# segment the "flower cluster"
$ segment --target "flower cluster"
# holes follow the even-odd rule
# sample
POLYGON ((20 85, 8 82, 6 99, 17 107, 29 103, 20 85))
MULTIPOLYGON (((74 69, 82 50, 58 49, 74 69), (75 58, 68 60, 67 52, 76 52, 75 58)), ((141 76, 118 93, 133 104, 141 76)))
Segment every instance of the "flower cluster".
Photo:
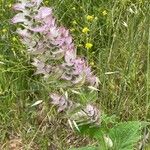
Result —
POLYGON ((72 114, 71 119, 81 123, 86 123, 84 122, 91 124, 89 123, 94 123, 99 124, 101 122, 99 116, 100 116, 100 112, 97 108, 90 104, 88 104, 84 107, 82 108, 82 106, 78 103, 74 103, 65 96, 62 96, 55 93, 51 94, 50 96, 52 100, 52 104, 53 104, 58 107, 58 112, 65 111, 63 110, 70 112, 75 112, 73 113, 72 114), (81 109, 79 109, 80 107, 81 109))
MULTIPOLYGON (((36 67, 36 71, 35 74, 43 74, 45 79, 50 78, 53 74, 53 76, 57 76, 57 80, 63 80, 69 82, 73 85, 79 84, 84 85, 88 84, 91 86, 98 86, 98 78, 94 75, 85 59, 78 57, 76 48, 73 42, 73 39, 69 32, 69 30, 62 26, 58 26, 55 18, 53 15, 52 8, 46 7, 41 6, 42 0, 19 0, 19 2, 13 6, 14 11, 15 10, 20 12, 12 18, 12 23, 19 23, 20 27, 17 29, 17 33, 21 36, 21 40, 23 44, 27 47, 28 52, 32 55, 33 59, 32 65, 36 67)), ((69 107, 71 103, 70 101, 66 101, 66 99, 55 94, 51 94, 51 99, 53 100, 53 104, 58 106, 58 111, 60 112, 65 110, 65 108, 69 107)))
POLYGON ((52 104, 56 105, 58 108, 58 112, 65 111, 63 110, 67 109, 71 108, 72 104, 72 101, 68 100, 66 97, 58 95, 59 94, 53 93, 55 94, 51 94, 50 96, 52 100, 52 104))
MULTIPOLYGON (((18 34, 20 34, 22 38, 22 42, 27 46, 29 52, 34 55, 40 55, 38 56, 41 60, 42 58, 43 63, 47 63, 48 59, 51 60, 58 60, 64 58, 64 60, 62 60, 62 64, 58 64, 62 70, 62 74, 61 79, 68 80, 69 80, 74 84, 76 84, 82 80, 87 81, 91 81, 88 83, 92 83, 92 86, 97 85, 97 79, 90 70, 91 70, 86 61, 81 58, 76 57, 76 50, 72 37, 69 32, 65 27, 61 27, 57 26, 56 21, 52 13, 52 9, 47 7, 40 7, 41 0, 37 0, 25 1, 20 0, 21 3, 15 4, 13 8, 16 10, 20 11, 12 20, 13 23, 19 23, 23 26, 17 30, 18 34)), ((41 63, 37 63, 37 59, 34 59, 34 63, 36 67, 40 68, 41 63)), ((39 71, 39 69, 38 70, 37 72, 42 74, 43 72, 49 74, 50 70, 51 67, 49 67, 48 71, 39 71)))

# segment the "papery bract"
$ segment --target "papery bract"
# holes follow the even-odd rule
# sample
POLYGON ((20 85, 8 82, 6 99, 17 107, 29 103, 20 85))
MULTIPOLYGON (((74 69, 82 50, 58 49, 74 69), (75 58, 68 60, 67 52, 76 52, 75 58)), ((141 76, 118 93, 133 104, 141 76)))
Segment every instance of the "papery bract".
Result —
POLYGON ((42 2, 44 0, 31 0, 31 2, 32 2, 37 6, 39 6, 42 2))
POLYGON ((30 30, 24 29, 19 29, 21 28, 17 29, 17 33, 23 37, 31 37, 31 35, 29 31, 30 30))
POLYGON ((49 74, 51 70, 51 66, 49 65, 45 65, 45 63, 35 58, 33 63, 31 64, 37 68, 37 72, 36 70, 35 74, 49 74))
POLYGON ((74 65, 74 69, 73 74, 77 75, 81 74, 84 70, 85 66, 85 60, 81 58, 77 58, 79 59, 72 60, 72 61, 74 65))
POLYGON ((54 26, 55 27, 51 27, 49 30, 48 35, 50 39, 54 40, 54 38, 56 38, 59 34, 58 29, 54 26))
POLYGON ((13 4, 13 9, 16 10, 21 11, 25 10, 26 3, 18 3, 14 5, 13 4))
POLYGON ((19 13, 13 17, 12 22, 13 23, 19 23, 24 22, 24 23, 28 21, 25 17, 26 16, 22 13, 19 13))

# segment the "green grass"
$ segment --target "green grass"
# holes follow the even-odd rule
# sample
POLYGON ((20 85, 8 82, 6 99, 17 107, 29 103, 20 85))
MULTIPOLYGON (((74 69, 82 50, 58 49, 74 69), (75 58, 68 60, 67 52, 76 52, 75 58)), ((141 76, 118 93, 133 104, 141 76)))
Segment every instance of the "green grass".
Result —
MULTIPOLYGON (((101 106, 102 110, 111 115, 115 114, 119 119, 120 121, 127 120, 141 120, 150 121, 150 113, 149 109, 150 103, 150 33, 150 5, 149 0, 94 0, 96 1, 88 0, 50 0, 45 2, 47 6, 52 6, 59 22, 70 29, 78 50, 78 54, 86 57, 92 66, 100 80, 99 93, 99 97, 96 102, 101 106), (90 22, 86 19, 86 15, 93 15, 97 18, 90 22), (88 35, 81 32, 84 27, 88 27, 90 30, 88 35), (92 48, 87 50, 84 45, 88 42, 93 44, 92 48), (103 15, 103 11, 107 11, 107 15, 103 15), (135 12, 131 13, 131 9, 135 12), (74 21, 78 22, 75 25, 74 21)), ((73 133, 66 124, 66 119, 62 120, 59 119, 59 115, 53 110, 49 104, 48 93, 51 90, 44 86, 40 78, 33 76, 34 69, 30 64, 30 57, 27 55, 26 50, 19 41, 19 39, 15 33, 15 27, 10 23, 10 19, 13 17, 14 13, 11 8, 10 3, 11 5, 16 1, 10 0, 0 0, 0 17, 1 21, 0 26, 0 134, 0 146, 4 149, 9 149, 9 141, 15 138, 22 139, 24 149, 36 149, 37 147, 40 149, 65 149, 71 146, 76 146, 80 145, 85 146, 89 141, 73 133), (44 100, 44 104, 40 107, 30 107, 35 101, 40 99, 44 100), (66 142, 70 139, 70 142, 66 142)))

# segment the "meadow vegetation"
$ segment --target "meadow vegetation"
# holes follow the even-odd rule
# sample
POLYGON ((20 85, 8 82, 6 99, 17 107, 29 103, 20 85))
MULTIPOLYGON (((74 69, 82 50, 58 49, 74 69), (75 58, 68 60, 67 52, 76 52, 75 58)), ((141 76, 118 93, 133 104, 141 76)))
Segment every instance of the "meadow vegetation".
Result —
MULTIPOLYGON (((102 119, 108 122, 108 129, 112 125, 127 121, 142 121, 145 124, 150 121, 150 4, 149 0, 44 0, 44 5, 48 7, 52 7, 53 11, 58 23, 69 29, 78 51, 78 56, 84 56, 96 74, 100 81, 96 95, 97 99, 93 102, 101 112, 105 114, 102 119)), ((79 147, 97 145, 97 141, 86 135, 79 134, 72 130, 67 121, 67 117, 58 112, 50 102, 49 94, 54 85, 48 86, 43 81, 40 75, 34 76, 35 69, 31 64, 32 60, 25 47, 20 41, 19 37, 16 33, 16 26, 10 22, 16 11, 11 9, 16 0, 0 0, 0 17, 1 21, 0 26, 0 134, 0 149, 10 149, 14 150, 21 149, 58 150, 64 150, 75 147, 79 147), (39 105, 34 106, 35 101, 43 100, 39 105)), ((141 131, 141 139, 135 134, 138 140, 136 148, 142 143, 143 150, 150 149, 148 132, 150 132, 149 125, 141 131)), ((86 93, 89 102, 93 100, 93 95, 86 93)), ((126 147, 123 149, 112 149, 115 150, 130 150, 126 147)), ((116 137, 115 133, 112 131, 112 137, 116 137)), ((135 122, 131 127, 137 127, 135 122)), ((126 126, 126 130, 131 130, 126 126)))

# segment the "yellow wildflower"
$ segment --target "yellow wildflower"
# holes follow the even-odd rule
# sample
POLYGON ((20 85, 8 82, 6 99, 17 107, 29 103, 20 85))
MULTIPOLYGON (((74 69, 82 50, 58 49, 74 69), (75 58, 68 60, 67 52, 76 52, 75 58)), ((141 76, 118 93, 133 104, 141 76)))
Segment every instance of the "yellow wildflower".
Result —
POLYGON ((14 37, 12 39, 14 42, 18 40, 16 39, 18 38, 14 37))
POLYGON ((86 33, 90 31, 87 27, 84 27, 82 30, 83 33, 86 33))
POLYGON ((5 33, 7 32, 7 29, 3 29, 2 32, 5 33))
POLYGON ((49 0, 45 1, 45 4, 48 4, 50 2, 48 1, 49 0))
POLYGON ((86 49, 91 49, 93 46, 93 44, 91 43, 86 43, 85 46, 86 49))
POLYGON ((105 10, 102 12, 103 16, 107 15, 107 11, 105 10))
POLYGON ((74 20, 72 23, 75 25, 78 23, 74 20))
POLYGON ((71 9, 76 10, 76 8, 74 7, 71 9))
POLYGON ((91 62, 90 65, 93 66, 94 66, 94 62, 91 62))
POLYGON ((8 7, 11 8, 12 6, 12 4, 9 4, 8 7))
POLYGON ((94 18, 94 16, 92 15, 87 15, 86 19, 89 21, 92 21, 94 18))

